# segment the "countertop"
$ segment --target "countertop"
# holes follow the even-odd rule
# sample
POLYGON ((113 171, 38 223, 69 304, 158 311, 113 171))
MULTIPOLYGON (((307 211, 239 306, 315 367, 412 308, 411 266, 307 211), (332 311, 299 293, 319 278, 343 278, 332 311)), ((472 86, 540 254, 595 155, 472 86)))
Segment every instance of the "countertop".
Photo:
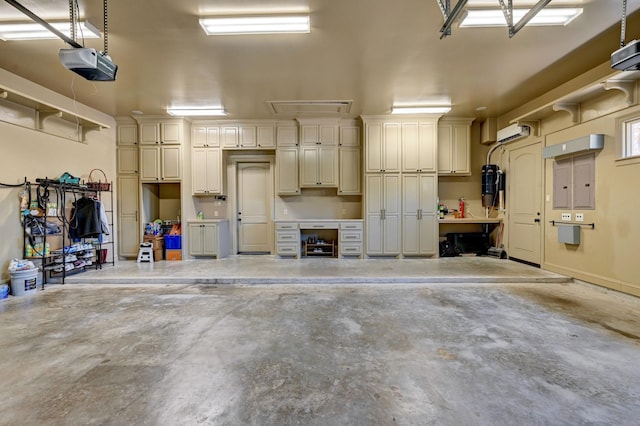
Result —
POLYGON ((322 223, 345 222, 363 222, 363 219, 277 219, 273 221, 276 223, 288 222, 303 223, 322 223))
POLYGON ((187 223, 219 223, 228 222, 228 219, 196 219, 192 220, 188 220, 187 223))
POLYGON ((438 223, 453 224, 462 224, 466 223, 471 224, 497 224, 502 222, 502 218, 457 218, 459 219, 453 218, 446 218, 444 219, 438 219, 438 223))

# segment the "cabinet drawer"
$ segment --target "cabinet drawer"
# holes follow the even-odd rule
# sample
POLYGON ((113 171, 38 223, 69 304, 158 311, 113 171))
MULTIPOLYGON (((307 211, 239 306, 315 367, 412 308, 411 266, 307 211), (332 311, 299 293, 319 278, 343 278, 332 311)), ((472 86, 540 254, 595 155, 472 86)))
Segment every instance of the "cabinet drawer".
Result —
POLYGON ((340 229, 343 230, 363 230, 363 223, 361 222, 341 222, 340 225, 340 229))
POLYGON ((362 254, 362 244, 358 243, 344 243, 340 245, 340 254, 343 256, 361 256, 362 254))
POLYGON ((276 234, 276 242, 279 243, 296 243, 296 245, 299 241, 299 233, 296 231, 277 231, 276 234))
POLYGON ((339 227, 337 222, 322 222, 314 223, 310 222, 308 223, 300 224, 300 228, 303 229, 338 229, 339 227))
POLYGON ((353 231, 349 230, 351 231, 341 231, 340 234, 340 242, 344 243, 353 242, 358 242, 358 243, 362 242, 362 231, 353 231))
POLYGON ((299 248, 297 244, 276 244, 276 251, 277 255, 282 256, 298 256, 299 252, 299 248))
POLYGON ((298 229, 298 224, 295 222, 277 222, 275 226, 277 230, 297 229, 298 229))

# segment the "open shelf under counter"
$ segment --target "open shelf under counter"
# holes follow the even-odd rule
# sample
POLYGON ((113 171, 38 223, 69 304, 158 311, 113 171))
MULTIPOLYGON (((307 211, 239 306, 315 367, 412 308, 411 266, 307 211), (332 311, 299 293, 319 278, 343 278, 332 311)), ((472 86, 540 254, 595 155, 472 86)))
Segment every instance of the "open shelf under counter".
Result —
POLYGON ((439 224, 498 224, 502 222, 502 218, 446 218, 444 219, 438 219, 439 224))

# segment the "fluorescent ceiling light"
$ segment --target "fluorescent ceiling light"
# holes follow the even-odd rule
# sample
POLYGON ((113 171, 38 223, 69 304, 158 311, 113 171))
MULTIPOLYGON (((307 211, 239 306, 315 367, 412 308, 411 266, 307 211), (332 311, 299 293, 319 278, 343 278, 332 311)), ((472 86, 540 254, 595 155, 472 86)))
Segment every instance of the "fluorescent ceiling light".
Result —
POLYGON ((225 110, 221 107, 173 107, 171 108, 167 108, 167 114, 174 116, 225 116, 226 114, 225 110))
POLYGON ((426 114, 430 113, 435 114, 443 114, 449 112, 451 108, 448 106, 413 106, 409 107, 399 106, 393 106, 391 113, 394 114, 426 114))
MULTIPOLYGON (((554 25, 563 26, 568 24, 583 12, 583 8, 546 8, 541 10, 528 22, 527 26, 539 26, 554 25)), ((481 10, 467 9, 466 14, 459 26, 460 28, 469 27, 494 27, 507 25, 504 15, 501 9, 481 10)), ((515 24, 527 13, 529 9, 513 9, 513 23, 515 24)))
MULTIPOLYGON (((43 26, 35 22, 6 22, 0 24, 0 39, 5 41, 14 40, 58 39, 58 37, 43 26)), ((78 22, 76 29, 76 39, 83 40, 81 39, 100 38, 100 31, 95 27, 86 21, 78 22)), ((70 23, 66 21, 64 22, 47 22, 53 27, 67 36, 71 38, 70 27, 70 23)))
POLYGON ((253 34, 292 33, 310 33, 310 20, 308 15, 264 15, 262 16, 226 16, 202 18, 199 21, 204 30, 207 35, 253 34))

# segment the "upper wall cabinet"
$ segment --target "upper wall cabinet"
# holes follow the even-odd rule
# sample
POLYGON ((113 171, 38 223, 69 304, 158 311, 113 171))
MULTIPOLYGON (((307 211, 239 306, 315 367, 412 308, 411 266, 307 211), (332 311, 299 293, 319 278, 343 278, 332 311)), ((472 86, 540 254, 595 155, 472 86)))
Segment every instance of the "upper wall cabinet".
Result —
POLYGON ((137 145, 138 141, 138 126, 135 124, 119 124, 117 128, 117 144, 120 146, 137 145))
POLYGON ((338 145, 339 131, 338 121, 334 120, 298 120, 300 123, 300 141, 301 145, 315 145, 334 146, 338 145))
POLYGON ((382 172, 400 172, 400 153, 401 123, 377 121, 365 121, 365 138, 366 142, 365 149, 365 172, 369 173, 382 172))
POLYGON ((291 147, 298 146, 298 129, 295 125, 289 126, 284 126, 278 125, 276 129, 276 137, 277 147, 291 147))
POLYGON ((161 121, 159 122, 142 122, 140 125, 140 144, 144 145, 159 144, 182 144, 182 136, 183 128, 181 122, 165 122, 161 121))
POLYGON ((220 147, 220 126, 194 125, 193 124, 192 129, 191 141, 193 147, 220 147))
POLYGON ((467 176, 471 175, 470 162, 470 144, 471 124, 474 119, 466 118, 442 118, 438 125, 438 175, 467 176))
POLYGON ((431 120, 411 122, 403 122, 401 127, 402 147, 402 172, 429 172, 436 173, 437 131, 437 118, 431 120))
POLYGON ((339 146, 344 147, 360 147, 360 127, 356 126, 340 126, 340 133, 339 146))

